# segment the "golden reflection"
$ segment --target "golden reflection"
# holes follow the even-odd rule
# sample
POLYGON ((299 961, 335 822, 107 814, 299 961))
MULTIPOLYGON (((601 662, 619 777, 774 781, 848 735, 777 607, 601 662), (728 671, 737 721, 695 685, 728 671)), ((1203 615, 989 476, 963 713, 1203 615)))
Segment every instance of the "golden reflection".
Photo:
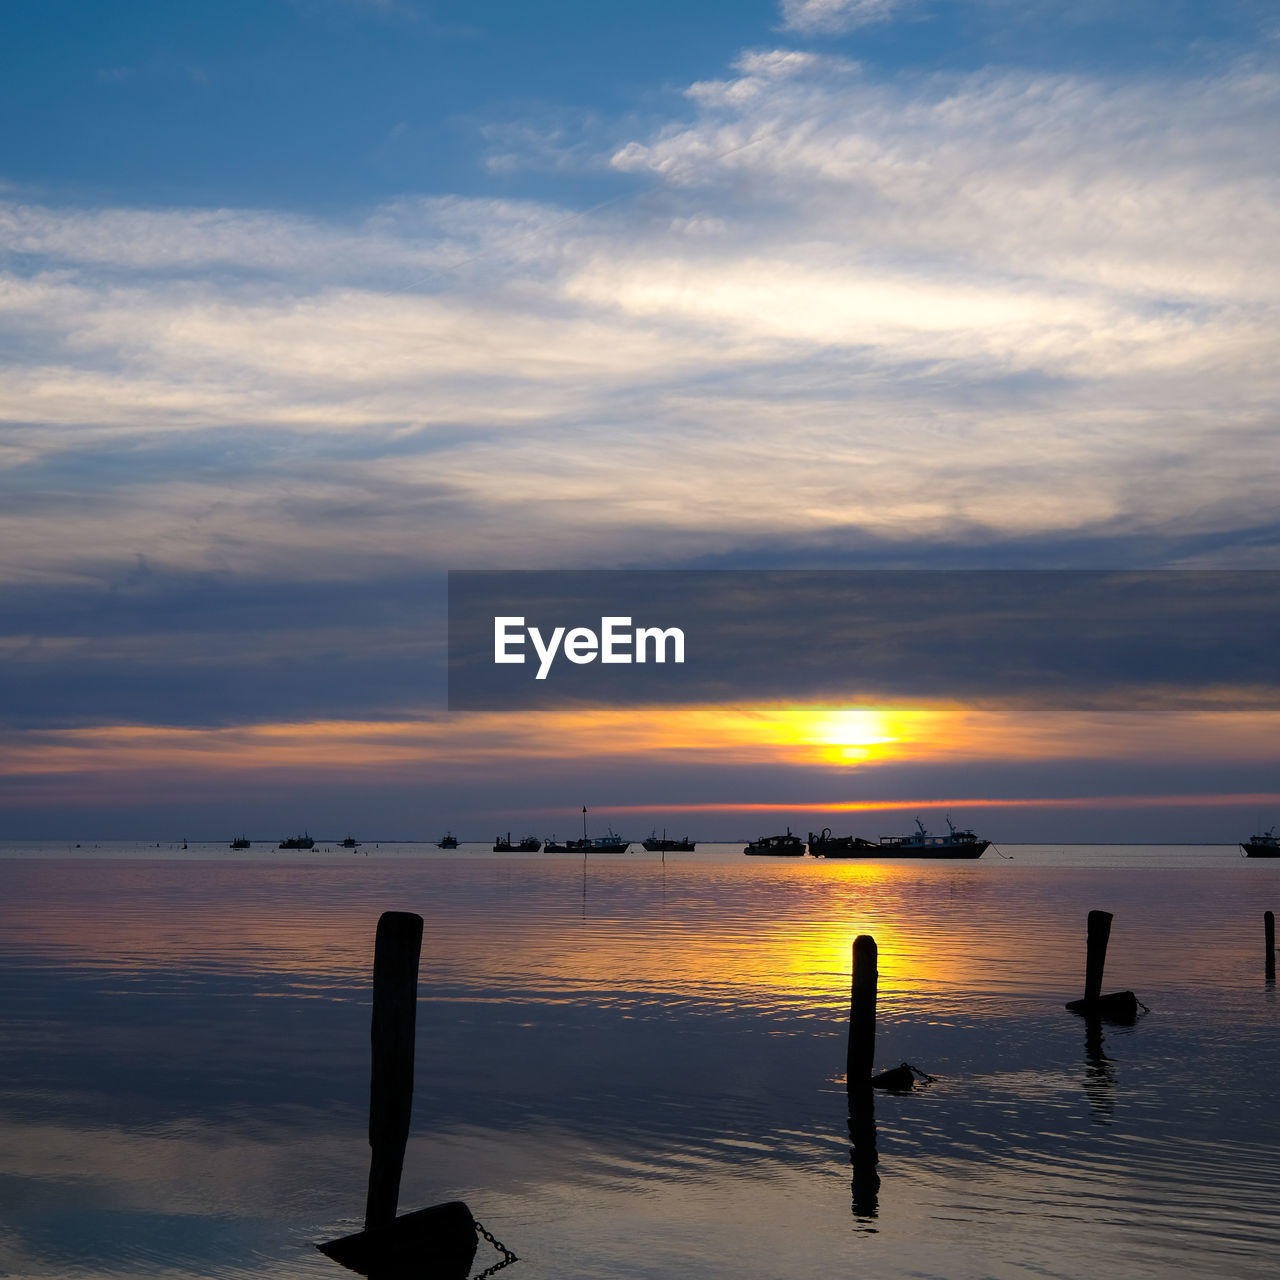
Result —
MULTIPOLYGON (((424 993, 437 986, 452 999, 504 1000, 520 989, 543 999, 585 998, 637 1007, 672 995, 759 1005, 784 1004, 826 1014, 848 1004, 852 939, 865 932, 878 939, 882 995, 889 1000, 932 986, 981 983, 993 950, 990 932, 957 949, 953 939, 929 939, 919 914, 920 868, 870 864, 737 865, 588 861, 572 860, 523 863, 519 898, 495 888, 491 862, 460 870, 446 860, 409 864, 154 864, 111 862, 77 864, 75 877, 57 876, 58 894, 27 893, 0 907, 0 925, 9 947, 24 955, 123 973, 170 970, 190 977, 241 973, 261 980, 257 994, 333 999, 363 993, 369 980, 375 923, 391 892, 401 909, 420 911, 428 921, 421 971, 424 993)), ((982 899, 987 889, 968 869, 929 870, 933 897, 982 899)), ((38 880, 43 870, 32 864, 22 874, 38 880)), ((1026 948, 1030 958, 1044 942, 1033 939, 1026 948)), ((1022 950, 1014 941, 999 954, 1022 950)))

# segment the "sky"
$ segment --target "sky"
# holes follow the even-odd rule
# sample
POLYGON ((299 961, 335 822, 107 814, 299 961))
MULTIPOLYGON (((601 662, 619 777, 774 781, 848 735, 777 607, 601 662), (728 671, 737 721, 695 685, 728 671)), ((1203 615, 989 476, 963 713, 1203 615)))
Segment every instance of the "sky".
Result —
POLYGON ((804 698, 506 717, 444 710, 445 574, 449 569, 1269 569, 1280 568, 1276 431, 1280 24, 1267 4, 852 0, 626 5, 279 0, 200 6, 18 2, 0 23, 0 407, 0 828, 16 838, 282 836, 297 826, 405 838, 567 825, 584 802, 634 829, 681 823, 702 836, 887 811, 893 829, 949 807, 1002 839, 1237 839, 1280 817, 1274 701, 1265 689, 1208 687, 1177 705, 1077 709, 1043 725, 1015 702, 931 694, 907 705, 851 704, 839 686, 804 698))

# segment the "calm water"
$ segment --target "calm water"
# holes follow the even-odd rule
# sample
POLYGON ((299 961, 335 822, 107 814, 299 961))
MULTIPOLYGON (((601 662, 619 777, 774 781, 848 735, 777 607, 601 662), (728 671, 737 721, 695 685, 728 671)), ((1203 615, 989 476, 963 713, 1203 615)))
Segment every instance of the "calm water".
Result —
MULTIPOLYGON (((453 856, 406 845, 292 855, 221 847, 9 845, 0 859, 0 1273, 11 1276, 343 1277, 313 1243, 359 1228, 366 1174, 369 985, 374 924, 383 909, 413 910, 425 916, 415 1106, 400 1208, 460 1197, 522 1260, 501 1274, 515 1280, 654 1277, 914 1277, 1271 1276, 1280 1242, 1280 1059, 1275 992, 1263 980, 1262 910, 1280 908, 1280 865, 1244 861, 1229 847, 1007 847, 970 864, 873 865, 754 859, 715 846, 692 855, 502 857, 466 849, 453 856), (843 1069, 851 942, 862 931, 880 942, 880 1066, 908 1060, 938 1078, 913 1094, 875 1098, 880 1191, 855 1197, 843 1069), (1081 990, 1085 913, 1095 906, 1115 912, 1105 988, 1131 987, 1150 1008, 1134 1028, 1105 1027, 1098 1039, 1061 1006, 1081 990)), ((482 1244, 476 1271, 496 1260, 482 1244)))

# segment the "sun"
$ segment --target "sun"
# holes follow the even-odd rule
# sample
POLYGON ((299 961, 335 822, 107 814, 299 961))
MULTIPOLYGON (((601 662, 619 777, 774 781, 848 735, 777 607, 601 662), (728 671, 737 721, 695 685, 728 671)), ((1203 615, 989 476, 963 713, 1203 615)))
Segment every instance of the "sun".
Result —
POLYGON ((878 708, 817 706, 788 709, 783 715, 779 726, 788 744, 815 749, 820 758, 831 763, 859 763, 889 754, 889 748, 903 740, 904 733, 901 716, 893 711, 878 708))

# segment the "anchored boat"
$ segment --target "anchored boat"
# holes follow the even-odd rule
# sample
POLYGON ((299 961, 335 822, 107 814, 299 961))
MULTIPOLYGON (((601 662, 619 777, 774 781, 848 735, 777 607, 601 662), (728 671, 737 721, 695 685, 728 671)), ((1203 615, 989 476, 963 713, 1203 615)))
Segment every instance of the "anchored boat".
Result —
POLYGON ((493 852, 538 852, 542 846, 541 840, 533 836, 527 836, 516 842, 512 842, 509 831, 505 838, 501 836, 496 837, 493 847, 493 852))
POLYGON ((544 847, 545 852, 601 852, 624 853, 629 848, 630 842, 613 832, 611 827, 607 836, 576 839, 563 842, 548 841, 544 847))
POLYGON ((443 849, 454 849, 458 847, 458 839, 449 830, 437 843, 437 847, 443 849))
POLYGON ((610 825, 608 835, 592 838, 587 836, 586 806, 582 808, 583 822, 583 837, 556 843, 554 836, 544 846, 544 852, 592 852, 625 853, 631 842, 617 835, 610 825))
POLYGON ((880 837, 877 843, 853 836, 833 838, 828 828, 817 837, 810 833, 809 851, 819 857, 899 858, 904 857, 957 859, 980 857, 991 842, 980 838, 971 830, 957 828, 947 816, 948 834, 944 836, 930 834, 920 819, 916 819, 916 831, 908 835, 880 837))
POLYGON ((761 837, 747 844, 742 852, 747 855, 780 856, 801 856, 805 853, 806 843, 791 832, 788 826, 785 834, 761 837))
POLYGON ((1275 833, 1274 826, 1266 832, 1254 835, 1249 841, 1242 842, 1241 847, 1246 857, 1280 857, 1280 838, 1275 833))
POLYGON ((665 830, 662 837, 656 836, 656 831, 652 832, 650 837, 642 841, 642 847, 648 851, 670 851, 693 852, 696 847, 696 842, 690 840, 687 836, 679 840, 667 838, 665 830))
POLYGON ((305 833, 303 835, 287 838, 279 843, 279 849, 296 850, 309 850, 313 848, 315 840, 305 833))
POLYGON ((809 852, 816 857, 830 858, 874 856, 881 847, 875 843, 853 835, 838 837, 833 836, 830 828, 824 828, 820 834, 809 833, 808 842, 809 852))
POLYGON ((917 816, 916 823, 917 831, 909 835, 881 837, 877 846, 879 856, 941 858, 978 858, 989 846, 991 842, 978 838, 971 829, 957 829, 948 815, 946 819, 949 831, 946 836, 931 835, 917 816))
POLYGON ((242 835, 234 838, 229 847, 234 850, 241 850, 251 848, 251 843, 247 837, 242 835))

